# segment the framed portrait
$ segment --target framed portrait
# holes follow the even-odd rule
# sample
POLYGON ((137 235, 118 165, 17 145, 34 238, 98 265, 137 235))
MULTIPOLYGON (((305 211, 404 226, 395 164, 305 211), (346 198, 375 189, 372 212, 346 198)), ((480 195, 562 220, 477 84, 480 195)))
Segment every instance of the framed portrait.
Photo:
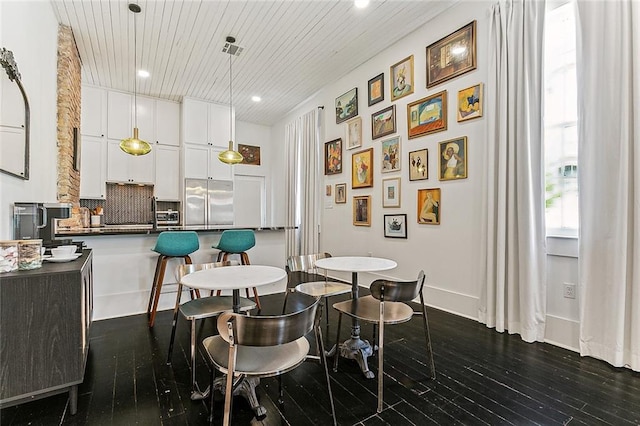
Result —
POLYGON ((440 188, 434 188, 430 189, 422 189, 418 190, 417 199, 417 222, 420 224, 425 224, 440 225, 441 206, 441 193, 440 188))
POLYGON ((353 199, 353 224, 357 226, 370 226, 371 222, 371 196, 354 196, 353 199))
POLYGON ((384 236, 388 238, 407 238, 407 226, 406 228, 407 214, 395 214, 393 215, 384 215, 384 236))
POLYGON ((325 167, 325 175, 329 175, 342 173, 342 139, 339 138, 325 143, 324 147, 325 167))
POLYGON ((344 94, 335 99, 336 119, 336 125, 343 122, 358 115, 358 109, 357 88, 353 88, 344 94))
POLYGON ((426 49, 426 60, 427 88, 429 88, 470 71, 476 69, 476 22, 475 20, 470 23, 430 45, 426 49))
POLYGON ((457 115, 457 121, 460 122, 480 117, 482 117, 483 91, 483 85, 482 83, 463 89, 458 92, 457 115))
POLYGON ((411 181, 429 179, 428 164, 428 149, 421 149, 409 153, 409 180, 411 181))
POLYGON ((368 106, 371 106, 375 104, 384 100, 384 73, 382 73, 368 81, 368 106))
POLYGON ((352 188, 358 188, 373 187, 373 147, 365 150, 352 154, 352 188))
POLYGON ((396 208, 400 207, 401 190, 400 185, 400 177, 395 177, 397 178, 384 179, 382 183, 383 191, 383 208, 396 208))
POLYGON ((372 139, 376 139, 396 132, 396 122, 395 105, 392 105, 382 110, 372 114, 371 120, 372 130, 372 139))
POLYGON ((396 136, 389 139, 383 140, 381 144, 382 146, 382 155, 381 172, 385 173, 398 171, 401 169, 400 154, 400 136, 396 136))
POLYGON ((407 104, 407 118, 408 138, 410 139, 445 130, 447 129, 447 92, 446 90, 407 104))
POLYGON ((412 55, 398 62, 390 67, 390 77, 391 101, 394 101, 410 94, 414 93, 414 57, 412 55))
POLYGON ((338 204, 342 204, 346 203, 346 183, 342 183, 340 184, 336 184, 335 187, 335 203, 338 204))
POLYGON ((362 121, 361 117, 357 117, 352 119, 347 122, 346 139, 346 148, 347 150, 355 148, 360 147, 362 143, 362 121))
POLYGON ((253 146, 241 144, 238 144, 238 151, 243 157, 243 161, 239 164, 252 165, 261 165, 260 154, 260 146, 253 146))
POLYGON ((439 181, 449 180, 462 179, 467 178, 467 136, 445 141, 439 143, 439 181))

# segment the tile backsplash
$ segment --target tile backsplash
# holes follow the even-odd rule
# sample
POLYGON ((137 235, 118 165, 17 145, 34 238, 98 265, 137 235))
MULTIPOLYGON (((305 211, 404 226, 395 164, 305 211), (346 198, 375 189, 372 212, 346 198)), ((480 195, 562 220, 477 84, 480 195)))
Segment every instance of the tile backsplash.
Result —
POLYGON ((107 183, 106 188, 106 200, 95 200, 81 199, 80 205, 94 210, 98 205, 104 207, 104 220, 106 224, 148 224, 153 222, 152 204, 153 190, 153 186, 149 185, 124 185, 107 183))

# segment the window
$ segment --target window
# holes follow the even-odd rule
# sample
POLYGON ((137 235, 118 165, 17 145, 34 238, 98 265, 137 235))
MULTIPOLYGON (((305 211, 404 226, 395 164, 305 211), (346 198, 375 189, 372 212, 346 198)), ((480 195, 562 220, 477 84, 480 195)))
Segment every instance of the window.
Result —
POLYGON ((545 27, 544 112, 544 130, 546 209, 546 227, 548 236, 577 236, 579 224, 577 175, 579 171, 578 150, 577 113, 576 45, 575 9, 572 1, 549 5, 546 15, 545 27))

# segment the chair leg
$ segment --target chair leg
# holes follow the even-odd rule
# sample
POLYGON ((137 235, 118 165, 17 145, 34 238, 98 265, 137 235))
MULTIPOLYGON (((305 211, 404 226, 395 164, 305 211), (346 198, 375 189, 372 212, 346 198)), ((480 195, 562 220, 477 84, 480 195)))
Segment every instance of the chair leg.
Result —
POLYGON ((190 353, 191 359, 192 381, 192 389, 191 398, 193 401, 195 396, 199 393, 196 381, 196 320, 191 318, 191 328, 190 353))
POLYGON ((436 378, 435 368, 432 348, 428 323, 427 313, 422 294, 421 295, 422 314, 423 320, 423 325, 425 333, 427 354, 430 364, 431 376, 432 380, 436 378))
POLYGON ((254 297, 258 310, 261 310, 261 305, 257 289, 256 287, 253 287, 253 291, 254 297))
MULTIPOLYGON (((380 321, 379 327, 378 344, 378 400, 377 411, 378 413, 382 412, 383 408, 383 393, 384 373, 383 369, 384 353, 384 322, 380 321)), ((381 320, 383 317, 383 303, 380 304, 381 308, 381 320)))
POLYGON ((215 398, 214 397, 215 392, 213 391, 214 387, 214 386, 216 371, 215 367, 212 364, 211 368, 209 389, 211 390, 210 393, 210 414, 208 419, 209 423, 210 426, 213 425, 214 415, 215 398))
POLYGON ((341 325, 342 317, 342 312, 339 312, 339 316, 336 333, 336 340, 334 358, 334 364, 333 371, 337 373, 338 366, 338 362, 340 355, 340 341, 339 343, 341 325))
POLYGON ((163 257, 165 256, 159 254, 158 259, 156 265, 152 286, 148 303, 147 314, 150 314, 152 306, 153 301, 155 296, 156 288, 158 280, 158 276, 161 266, 163 257))
POLYGON ((180 304, 182 289, 182 284, 178 282, 178 286, 176 298, 176 302, 174 308, 174 312, 172 324, 172 329, 169 347, 167 360, 166 364, 170 365, 172 361, 172 354, 175 338, 178 316, 179 308, 180 304))
POLYGON ((155 293, 152 308, 150 314, 149 327, 153 327, 154 325, 157 309, 158 304, 165 273, 166 267, 169 257, 167 256, 162 256, 160 268, 158 272, 157 281, 155 285, 155 293))
MULTIPOLYGON (((325 377, 328 391, 333 422, 334 426, 337 425, 334 402, 331 388, 327 362, 325 350, 324 343, 321 330, 318 325, 316 328, 316 344, 319 348, 320 360, 322 365, 324 369, 325 377)), ((336 356, 339 356, 338 352, 336 352, 336 356)))

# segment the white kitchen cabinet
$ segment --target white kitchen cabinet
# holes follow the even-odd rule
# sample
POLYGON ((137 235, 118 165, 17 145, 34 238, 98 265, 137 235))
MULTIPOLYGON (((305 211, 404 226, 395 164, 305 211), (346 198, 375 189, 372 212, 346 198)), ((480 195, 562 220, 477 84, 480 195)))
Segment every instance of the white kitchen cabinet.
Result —
POLYGON ((178 147, 155 145, 155 178, 154 195, 157 199, 167 201, 177 201, 181 199, 180 194, 180 151, 178 147))
POLYGON ((105 199, 106 163, 106 138, 83 135, 81 143, 80 192, 80 198, 89 199, 105 199))
POLYGON ((180 103, 157 99, 155 102, 155 140, 157 144, 175 146, 180 146, 180 103))
POLYGON ((104 137, 105 133, 107 118, 107 90, 95 87, 82 85, 81 90, 82 101, 81 110, 81 120, 80 129, 81 135, 100 137, 104 137))
MULTIPOLYGON (((228 105, 215 104, 193 99, 183 99, 182 110, 182 119, 184 130, 184 135, 183 142, 188 143, 213 146, 228 146, 228 142, 231 135, 231 123, 229 118, 230 110, 228 105)), ((235 115, 232 111, 232 117, 235 121, 235 115)))
POLYGON ((183 148, 184 150, 184 178, 227 180, 233 180, 233 171, 232 166, 221 162, 218 158, 219 153, 227 149, 227 147, 215 146, 205 146, 194 144, 185 144, 183 148))
MULTIPOLYGON (((155 133, 155 100, 151 98, 138 96, 137 99, 133 104, 137 111, 137 117, 132 117, 132 128, 137 126, 139 130, 139 138, 144 141, 148 142, 150 144, 154 144, 156 136, 155 133)), ((132 132, 131 128, 128 132, 132 132)))
POLYGON ((108 91, 107 98, 107 134, 109 139, 122 140, 133 136, 132 114, 133 108, 132 95, 127 93, 108 91))
POLYGON ((140 156, 133 156, 126 153, 120 149, 119 145, 120 141, 113 141, 109 140, 107 150, 107 181, 111 182, 138 183, 153 184, 155 175, 155 154, 153 150, 148 154, 140 156))

